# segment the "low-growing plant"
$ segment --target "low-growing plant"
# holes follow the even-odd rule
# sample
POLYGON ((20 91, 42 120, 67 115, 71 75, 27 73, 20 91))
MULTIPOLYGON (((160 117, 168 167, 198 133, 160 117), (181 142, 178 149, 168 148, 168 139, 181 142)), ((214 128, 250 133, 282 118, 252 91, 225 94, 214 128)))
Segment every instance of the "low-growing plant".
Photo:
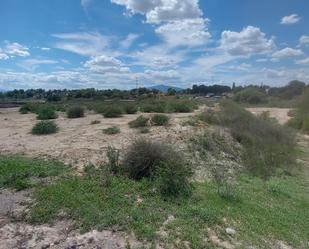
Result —
POLYGON ((37 119, 39 120, 43 120, 56 119, 58 116, 54 109, 52 107, 48 106, 43 106, 45 107, 40 108, 38 112, 37 119))
POLYGON ((105 129, 103 129, 103 133, 108 135, 112 135, 120 133, 120 128, 115 126, 111 126, 113 127, 109 127, 105 129))
POLYGON ((198 117, 200 120, 209 124, 213 124, 218 123, 218 116, 216 112, 212 109, 208 109, 204 111, 198 115, 198 117))
POLYGON ((92 125, 99 124, 102 122, 98 120, 94 120, 93 121, 92 120, 90 124, 92 125))
POLYGON ((143 117, 145 116, 141 115, 140 116, 136 118, 137 119, 131 121, 128 123, 130 128, 135 128, 146 127, 148 125, 149 119, 148 117, 143 117))
POLYGON ((133 114, 137 113, 138 109, 136 105, 130 104, 124 106, 124 110, 126 114, 133 114))
POLYGON ((163 126, 168 125, 169 121, 169 117, 163 114, 156 114, 152 116, 151 120, 152 124, 154 124, 156 126, 163 126))
POLYGON ((120 170, 120 154, 119 150, 114 147, 110 146, 109 145, 106 152, 107 162, 105 166, 106 167, 108 168, 110 172, 114 174, 118 174, 120 170))
POLYGON ((29 102, 24 104, 20 107, 19 112, 22 114, 26 114, 30 112, 35 113, 37 113, 40 108, 41 108, 42 104, 42 103, 29 102))
POLYGON ((80 106, 72 106, 74 107, 70 107, 67 111, 67 117, 72 119, 75 118, 79 118, 84 117, 84 108, 80 106))
POLYGON ((35 135, 44 135, 56 133, 58 131, 58 127, 55 123, 54 121, 40 121, 33 127, 31 133, 35 135))
POLYGON ((123 113, 121 108, 116 106, 110 105, 112 106, 108 106, 104 108, 103 114, 105 118, 114 118, 121 117, 123 113))

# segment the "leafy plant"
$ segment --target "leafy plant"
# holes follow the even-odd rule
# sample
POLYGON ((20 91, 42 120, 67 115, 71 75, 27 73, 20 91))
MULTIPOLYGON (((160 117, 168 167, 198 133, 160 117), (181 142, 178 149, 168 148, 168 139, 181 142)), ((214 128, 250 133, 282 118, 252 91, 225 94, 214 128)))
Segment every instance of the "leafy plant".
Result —
POLYGON ((159 126, 163 126, 168 125, 169 121, 169 117, 163 114, 156 114, 152 116, 151 121, 154 125, 159 126))
POLYGON ((53 108, 49 106, 45 106, 41 108, 40 108, 38 112, 37 119, 42 120, 56 119, 58 116, 53 108))
POLYGON ((122 115, 122 109, 116 106, 110 105, 112 106, 109 106, 105 107, 104 111, 103 112, 104 117, 109 118, 114 118, 121 117, 122 115))
POLYGON ((130 128, 135 128, 146 127, 148 124, 149 118, 147 117, 143 117, 145 116, 141 115, 138 117, 134 120, 133 120, 128 123, 130 128))
POLYGON ((70 107, 67 111, 67 117, 72 119, 75 118, 79 118, 84 117, 84 108, 80 106, 72 106, 74 107, 70 107))
POLYGON ((116 127, 117 126, 113 126, 105 129, 103 129, 103 133, 106 134, 111 135, 120 133, 120 128, 116 127))
POLYGON ((54 121, 40 121, 33 127, 31 133, 35 135, 44 135, 56 133, 58 130, 58 128, 54 121))

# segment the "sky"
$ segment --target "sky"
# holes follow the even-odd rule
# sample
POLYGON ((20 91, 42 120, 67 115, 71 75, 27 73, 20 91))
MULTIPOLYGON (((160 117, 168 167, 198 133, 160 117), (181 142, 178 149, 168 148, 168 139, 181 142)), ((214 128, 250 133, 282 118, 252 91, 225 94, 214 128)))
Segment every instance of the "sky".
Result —
POLYGON ((190 87, 194 84, 221 84, 230 85, 234 82, 238 85, 259 84, 263 83, 273 86, 282 86, 295 79, 309 83, 309 0, 261 0, 257 1, 243 0, 0 0, 0 90, 37 88, 54 89, 69 89, 90 88, 105 89, 109 88, 130 89, 136 87, 145 87, 160 84, 182 87, 190 87))

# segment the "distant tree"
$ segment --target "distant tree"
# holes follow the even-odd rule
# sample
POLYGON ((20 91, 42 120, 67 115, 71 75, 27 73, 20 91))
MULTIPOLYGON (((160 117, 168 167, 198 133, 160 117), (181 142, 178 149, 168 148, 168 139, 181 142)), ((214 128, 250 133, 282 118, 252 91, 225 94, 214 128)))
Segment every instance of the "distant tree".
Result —
POLYGON ((173 96, 174 94, 175 96, 177 92, 176 91, 174 88, 168 88, 167 93, 167 95, 173 96))

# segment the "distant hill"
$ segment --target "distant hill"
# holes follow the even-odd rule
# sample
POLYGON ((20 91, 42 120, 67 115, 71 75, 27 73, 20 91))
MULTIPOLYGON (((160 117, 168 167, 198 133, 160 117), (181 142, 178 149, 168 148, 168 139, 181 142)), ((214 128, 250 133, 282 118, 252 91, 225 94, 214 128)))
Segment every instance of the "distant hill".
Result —
POLYGON ((165 85, 156 85, 148 88, 151 89, 155 89, 162 92, 167 92, 169 88, 171 88, 177 91, 178 93, 178 91, 182 91, 183 89, 178 87, 165 85))

